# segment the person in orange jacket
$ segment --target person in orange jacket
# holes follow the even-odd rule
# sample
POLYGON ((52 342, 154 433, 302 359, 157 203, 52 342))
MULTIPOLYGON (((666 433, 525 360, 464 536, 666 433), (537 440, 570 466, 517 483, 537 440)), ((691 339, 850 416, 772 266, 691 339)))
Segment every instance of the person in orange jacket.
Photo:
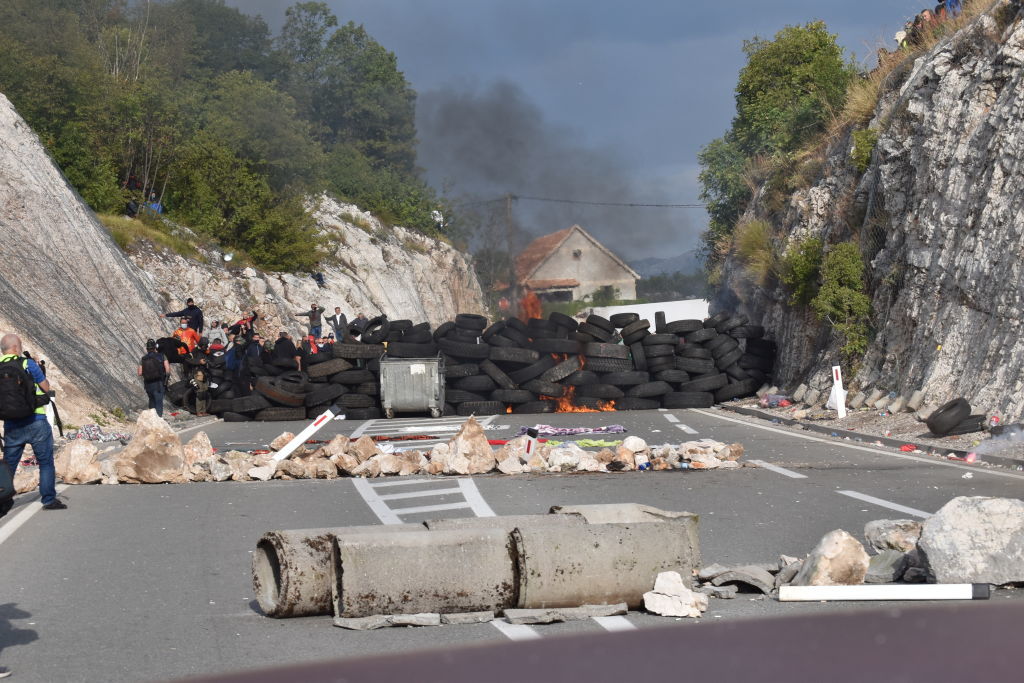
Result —
POLYGON ((189 353, 195 349, 200 340, 200 336, 198 332, 189 326, 189 318, 183 316, 180 321, 179 328, 175 330, 172 336, 175 339, 185 344, 188 348, 187 352, 181 354, 189 353))

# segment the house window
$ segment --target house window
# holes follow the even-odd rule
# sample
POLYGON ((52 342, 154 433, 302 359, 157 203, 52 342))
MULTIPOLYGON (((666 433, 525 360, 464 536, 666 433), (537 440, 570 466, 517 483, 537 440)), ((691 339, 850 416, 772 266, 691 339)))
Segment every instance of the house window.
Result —
POLYGON ((578 260, 581 259, 582 255, 582 250, 580 249, 574 249, 572 253, 573 258, 578 260))

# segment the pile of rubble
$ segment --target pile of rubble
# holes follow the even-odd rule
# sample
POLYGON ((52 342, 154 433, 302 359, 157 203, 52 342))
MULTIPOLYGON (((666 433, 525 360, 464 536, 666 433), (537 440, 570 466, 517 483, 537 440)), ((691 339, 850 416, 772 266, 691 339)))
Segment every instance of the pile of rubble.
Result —
MULTIPOLYGON (((626 437, 618 447, 589 452, 573 442, 538 444, 532 455, 527 453, 528 436, 513 438, 495 449, 489 443, 484 429, 471 417, 450 441, 434 445, 429 451, 410 450, 389 453, 368 435, 354 440, 338 435, 329 442, 296 449, 287 459, 275 461, 273 455, 295 437, 287 432, 272 441, 270 450, 251 452, 234 451, 216 452, 204 431, 184 445, 166 422, 149 409, 140 415, 134 437, 123 450, 105 459, 94 443, 74 440, 59 450, 55 458, 58 477, 69 484, 168 483, 286 479, 334 479, 342 476, 371 477, 394 475, 466 475, 496 472, 507 474, 561 472, 608 472, 644 470, 739 468, 744 449, 741 444, 727 444, 706 439, 673 445, 651 446, 638 437, 626 437)), ((19 491, 28 491, 38 485, 37 468, 23 468, 15 482, 19 491)))
MULTIPOLYGON (((443 413, 463 415, 534 414, 578 410, 638 410, 662 408, 699 408, 751 395, 769 379, 776 352, 774 343, 763 339, 764 327, 748 324, 746 316, 720 313, 705 320, 666 321, 663 313, 655 314, 655 325, 633 313, 615 314, 608 319, 593 314, 582 323, 568 316, 553 312, 547 319, 533 318, 525 322, 512 318, 491 323, 482 315, 462 314, 432 330, 428 323, 375 318, 359 340, 346 338, 304 361, 309 365, 299 372, 292 359, 250 363, 256 390, 249 396, 236 396, 222 353, 209 359, 213 399, 208 411, 230 421, 263 420, 299 420, 315 417, 336 403, 352 420, 381 418, 380 376, 381 358, 442 358, 446 387, 443 413)), ((189 388, 186 380, 168 386, 167 397, 174 405, 185 406, 189 388)))

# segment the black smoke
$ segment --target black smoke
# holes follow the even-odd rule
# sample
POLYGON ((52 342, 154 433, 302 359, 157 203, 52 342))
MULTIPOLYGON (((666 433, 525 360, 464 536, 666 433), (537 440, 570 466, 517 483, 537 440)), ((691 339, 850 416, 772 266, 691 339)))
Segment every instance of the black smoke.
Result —
MULTIPOLYGON (((484 88, 450 87, 420 93, 417 104, 418 162, 431 185, 443 191, 452 202, 478 208, 477 202, 510 194, 526 197, 626 203, 680 203, 681 188, 635 181, 611 148, 630 144, 628 140, 609 141, 607 148, 584 144, 572 130, 546 121, 539 107, 515 84, 500 81, 484 88)), ((549 234, 577 223, 626 260, 651 256, 666 256, 683 251, 680 245, 691 244, 697 239, 686 209, 631 208, 520 200, 513 204, 514 221, 522 238, 549 234)), ((490 207, 491 220, 501 220, 504 204, 499 202, 490 207)))

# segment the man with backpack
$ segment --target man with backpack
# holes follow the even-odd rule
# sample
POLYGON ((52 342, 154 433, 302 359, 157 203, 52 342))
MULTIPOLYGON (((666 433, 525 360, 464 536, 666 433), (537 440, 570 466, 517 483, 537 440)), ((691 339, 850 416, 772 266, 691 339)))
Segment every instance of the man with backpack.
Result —
POLYGON ((25 445, 31 445, 40 473, 40 492, 44 509, 53 510, 67 509, 67 505, 56 497, 55 481, 56 477, 53 455, 53 438, 52 429, 47 419, 45 407, 49 400, 50 385, 36 362, 23 356, 22 340, 16 335, 7 333, 0 340, 0 418, 4 419, 4 461, 12 479, 22 458, 25 445))
POLYGON ((153 338, 146 341, 146 354, 141 358, 137 373, 143 380, 146 393, 149 399, 149 408, 155 410, 158 416, 162 417, 163 403, 166 381, 170 371, 170 366, 165 356, 157 351, 157 344, 153 338))

